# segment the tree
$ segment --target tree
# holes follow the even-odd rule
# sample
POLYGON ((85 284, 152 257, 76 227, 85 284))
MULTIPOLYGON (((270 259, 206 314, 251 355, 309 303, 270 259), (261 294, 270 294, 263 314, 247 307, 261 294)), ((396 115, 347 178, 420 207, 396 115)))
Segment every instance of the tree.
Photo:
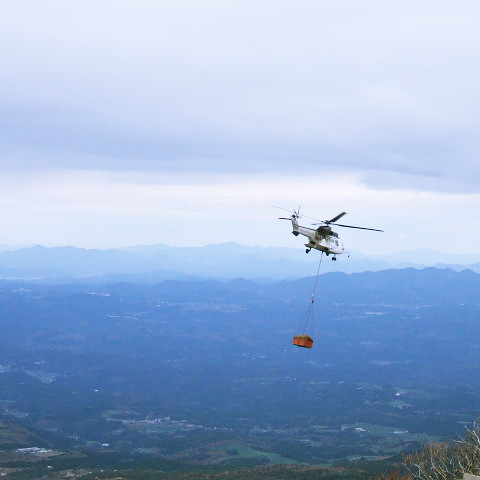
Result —
POLYGON ((450 480, 463 478, 464 473, 480 474, 480 427, 476 421, 472 429, 468 429, 464 437, 451 445, 447 443, 436 443, 428 445, 424 445, 422 449, 406 456, 404 460, 406 468, 414 479, 425 480, 450 480))

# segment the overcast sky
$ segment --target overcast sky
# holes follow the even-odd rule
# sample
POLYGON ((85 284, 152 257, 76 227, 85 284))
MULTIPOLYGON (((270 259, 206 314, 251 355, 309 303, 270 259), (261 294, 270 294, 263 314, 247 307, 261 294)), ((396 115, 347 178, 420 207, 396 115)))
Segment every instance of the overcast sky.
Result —
POLYGON ((348 249, 382 253, 424 247, 436 250, 480 253, 480 93, 480 3, 476 1, 245 1, 31 1, 4 2, 0 19, 0 54, 3 71, 0 80, 0 167, 0 217, 3 227, 0 243, 113 247, 136 244, 200 245, 228 241, 267 246, 302 246, 272 206, 291 208, 300 204, 307 215, 326 219, 346 210, 345 223, 385 229, 384 234, 345 230, 340 233, 348 249))

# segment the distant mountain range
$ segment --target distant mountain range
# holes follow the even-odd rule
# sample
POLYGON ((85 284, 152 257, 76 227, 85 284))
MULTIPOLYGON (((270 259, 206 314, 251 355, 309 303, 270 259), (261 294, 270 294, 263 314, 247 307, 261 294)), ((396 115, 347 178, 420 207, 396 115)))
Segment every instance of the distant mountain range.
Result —
MULTIPOLYGON (((241 245, 234 243, 224 243, 197 247, 171 247, 163 244, 136 246, 118 249, 88 249, 73 247, 50 247, 36 246, 16 249, 6 246, 0 246, 0 278, 9 279, 46 280, 63 283, 66 279, 82 281, 86 278, 96 277, 96 281, 103 282, 127 281, 137 283, 155 283, 166 279, 209 278, 228 279, 241 278, 270 281, 268 280, 292 279, 310 276, 316 271, 319 253, 314 251, 307 256, 302 248, 271 248, 241 245)), ((469 269, 480 273, 480 259, 472 255, 445 254, 422 249, 408 252, 400 252, 383 256, 368 256, 354 251, 349 259, 346 255, 339 257, 337 263, 324 256, 321 272, 338 272, 351 273, 367 271, 377 271, 393 268, 423 268, 427 266, 452 269, 458 271, 469 269)))

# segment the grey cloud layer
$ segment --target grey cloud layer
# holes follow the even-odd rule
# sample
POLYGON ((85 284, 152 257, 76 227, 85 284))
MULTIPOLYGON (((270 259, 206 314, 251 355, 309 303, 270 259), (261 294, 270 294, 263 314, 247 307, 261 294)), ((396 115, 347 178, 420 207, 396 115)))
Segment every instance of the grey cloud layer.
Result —
POLYGON ((5 8, 0 24, 4 36, 0 46, 5 75, 0 87, 0 138, 4 146, 0 161, 3 168, 92 168, 118 170, 173 170, 241 172, 320 171, 325 168, 366 169, 366 179, 379 186, 390 183, 390 176, 371 172, 397 172, 413 175, 417 184, 450 188, 478 189, 480 175, 478 160, 480 98, 478 94, 480 34, 475 20, 480 14, 479 2, 353 2, 222 2, 17 2, 5 8))

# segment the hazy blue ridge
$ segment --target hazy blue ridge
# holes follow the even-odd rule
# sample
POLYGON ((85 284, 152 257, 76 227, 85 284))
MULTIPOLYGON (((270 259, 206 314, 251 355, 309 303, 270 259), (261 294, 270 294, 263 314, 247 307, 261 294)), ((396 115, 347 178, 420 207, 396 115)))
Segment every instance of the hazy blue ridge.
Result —
MULTIPOLYGON (((480 274, 469 270, 458 271, 429 267, 422 269, 391 269, 374 272, 365 272, 349 274, 341 272, 332 272, 321 275, 318 281, 316 296, 316 301, 324 303, 339 303, 429 305, 456 304, 480 305, 480 274)), ((249 302, 270 301, 274 299, 284 302, 302 301, 309 298, 315 281, 315 277, 305 277, 300 279, 263 282, 246 279, 223 280, 217 279, 168 279, 151 285, 142 283, 120 281, 111 283, 106 283, 97 279, 87 279, 83 282, 72 282, 67 278, 65 284, 52 284, 48 282, 30 283, 20 280, 0 280, 0 287, 4 289, 15 288, 25 288, 37 291, 52 291, 65 289, 87 293, 93 290, 105 294, 123 294, 138 293, 151 294, 166 301, 219 302, 223 299, 231 301, 248 295, 249 302)))
MULTIPOLYGON (((48 247, 37 246, 0 252, 0 278, 13 279, 49 279, 59 284, 75 278, 78 282, 90 277, 97 277, 95 281, 106 283, 122 281, 153 284, 166 279, 207 278, 231 279, 240 277, 266 281, 307 277, 315 272, 320 258, 319 252, 314 251, 307 255, 301 246, 297 248, 269 248, 254 246, 244 246, 232 242, 201 247, 171 247, 164 245, 138 246, 121 249, 87 249, 72 247, 48 247)), ((367 256, 353 252, 350 258, 345 255, 339 256, 336 263, 324 256, 321 268, 321 273, 334 272, 353 273, 367 271, 376 271, 392 268, 423 268, 430 263, 441 268, 452 268, 456 270, 471 269, 480 273, 480 263, 460 264, 460 260, 473 260, 470 256, 451 255, 443 257, 458 263, 437 263, 443 256, 436 252, 421 250, 410 252, 401 252, 387 256, 367 256)))

